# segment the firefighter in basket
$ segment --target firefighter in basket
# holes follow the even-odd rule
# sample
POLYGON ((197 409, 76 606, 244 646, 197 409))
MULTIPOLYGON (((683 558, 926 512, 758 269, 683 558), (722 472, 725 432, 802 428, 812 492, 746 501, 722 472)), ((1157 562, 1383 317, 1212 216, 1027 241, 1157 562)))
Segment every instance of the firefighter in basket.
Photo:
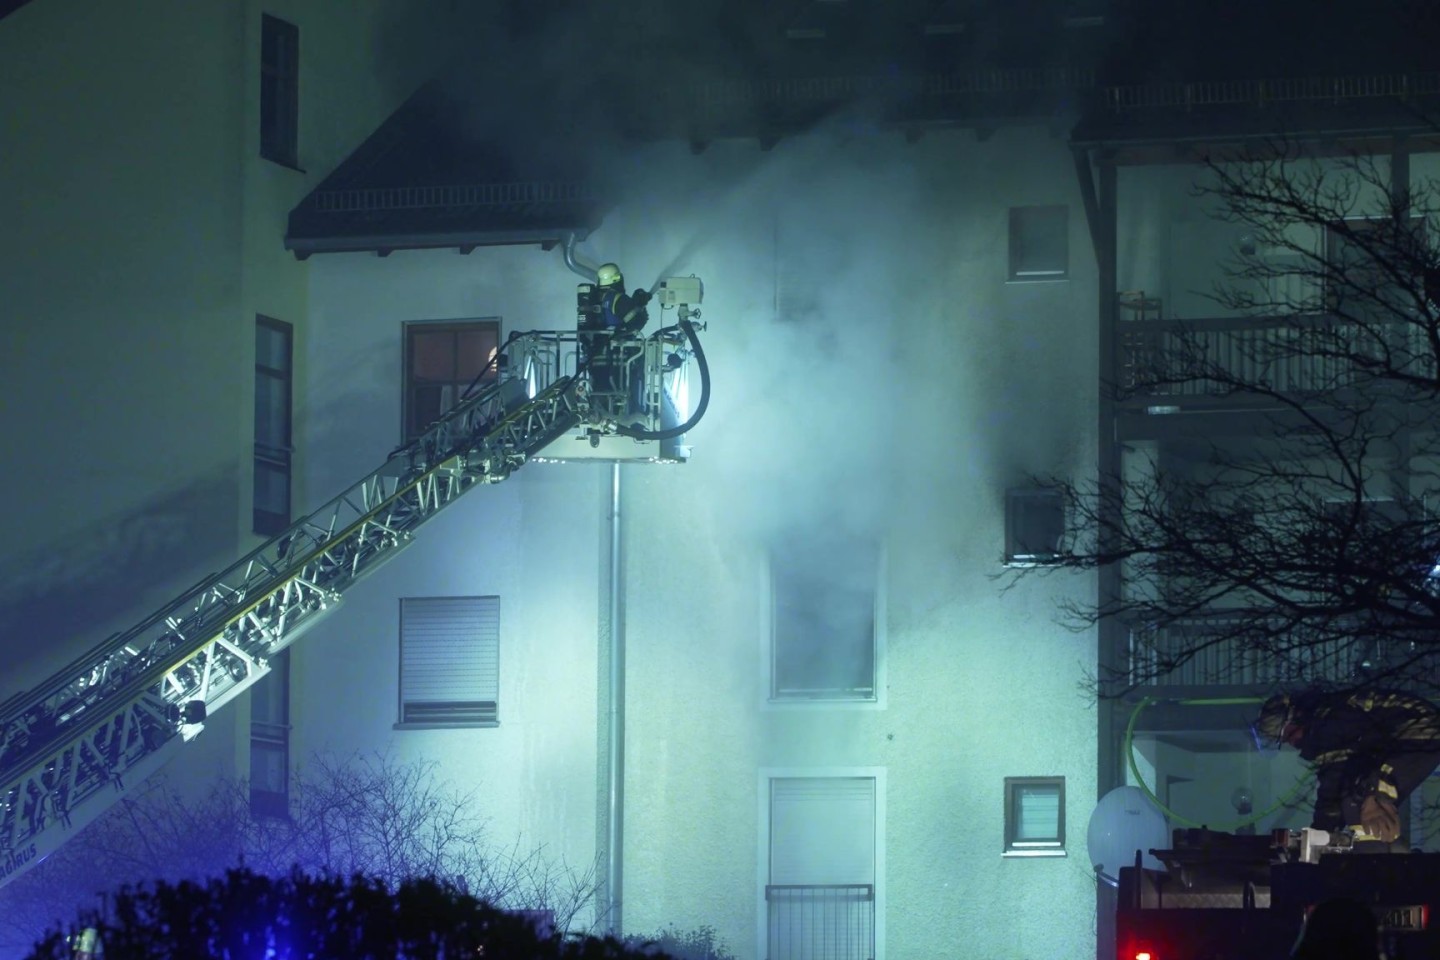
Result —
POLYGON ((1347 692, 1315 690, 1277 694, 1266 700, 1250 729, 1259 747, 1291 746, 1313 766, 1318 781, 1312 827, 1330 832, 1350 830, 1356 842, 1396 843, 1401 836, 1400 805, 1440 764, 1440 712, 1434 704, 1413 694, 1392 690, 1373 689, 1347 692))

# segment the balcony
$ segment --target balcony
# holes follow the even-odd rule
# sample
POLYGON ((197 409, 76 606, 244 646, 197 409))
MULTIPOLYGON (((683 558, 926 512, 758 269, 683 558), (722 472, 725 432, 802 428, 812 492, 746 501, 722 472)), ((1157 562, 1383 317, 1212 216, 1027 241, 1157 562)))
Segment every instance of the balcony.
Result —
POLYGON ((1435 357, 1419 325, 1391 317, 1371 322, 1317 313, 1277 317, 1234 317, 1185 320, 1123 319, 1116 325, 1116 377, 1121 407, 1153 413, 1173 413, 1212 410, 1282 408, 1284 398, 1342 397, 1347 390, 1372 386, 1390 372, 1431 379, 1435 373, 1435 357))
POLYGON ((1354 635, 1345 635, 1343 624, 1332 625, 1326 636, 1306 641, 1297 630, 1288 638, 1278 621, 1274 623, 1238 612, 1184 619, 1163 626, 1131 625, 1127 630, 1127 685, 1138 690, 1178 695, 1179 688, 1195 689, 1236 688, 1270 691, 1319 683, 1357 683, 1400 670, 1408 681, 1440 678, 1440 653, 1395 637, 1372 638, 1358 623, 1354 635), (1268 639, 1240 641, 1237 636, 1243 631, 1248 638, 1269 632, 1268 639))
POLYGON ((768 945, 767 960, 873 960, 875 953, 875 887, 868 884, 844 884, 840 885, 766 885, 765 892, 768 911, 768 945))

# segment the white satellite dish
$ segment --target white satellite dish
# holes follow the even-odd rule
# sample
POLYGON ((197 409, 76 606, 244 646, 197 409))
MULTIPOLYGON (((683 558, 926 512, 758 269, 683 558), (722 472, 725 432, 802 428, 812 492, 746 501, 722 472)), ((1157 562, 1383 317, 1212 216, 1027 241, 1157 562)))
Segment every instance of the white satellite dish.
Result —
POLYGON ((1100 800, 1090 817, 1087 833, 1087 848, 1092 865, 1100 879, 1113 886, 1118 885, 1119 868, 1134 865, 1137 850, 1141 852, 1143 868, 1162 870, 1162 864, 1147 851, 1154 849, 1164 849, 1170 846, 1169 832, 1164 814, 1138 786, 1121 786, 1110 791, 1100 800))

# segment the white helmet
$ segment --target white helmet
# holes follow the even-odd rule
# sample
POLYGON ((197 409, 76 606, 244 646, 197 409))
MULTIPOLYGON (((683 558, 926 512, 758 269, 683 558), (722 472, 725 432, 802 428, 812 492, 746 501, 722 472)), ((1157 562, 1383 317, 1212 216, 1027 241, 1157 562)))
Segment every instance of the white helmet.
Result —
POLYGON ((597 282, 600 287, 608 287, 619 284, 623 284, 623 277, 619 267, 613 263, 606 263, 597 268, 597 282))

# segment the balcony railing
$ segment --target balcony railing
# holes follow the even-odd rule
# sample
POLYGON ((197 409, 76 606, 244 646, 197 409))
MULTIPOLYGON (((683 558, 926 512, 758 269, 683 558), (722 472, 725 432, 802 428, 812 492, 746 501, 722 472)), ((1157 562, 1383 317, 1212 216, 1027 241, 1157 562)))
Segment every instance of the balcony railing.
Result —
POLYGON ((875 953, 875 890, 873 885, 863 884, 839 885, 767 885, 765 889, 768 911, 768 960, 873 960, 875 953))
POLYGON ((1420 376, 1433 376, 1434 358, 1427 344, 1419 341, 1420 328, 1397 320, 1364 324, 1327 314, 1308 314, 1283 317, 1244 317, 1191 320, 1123 320, 1117 324, 1117 369, 1121 394, 1142 400, 1198 398, 1233 395, 1239 386, 1285 394, 1316 394, 1356 387, 1364 373, 1362 366, 1367 359, 1379 363, 1384 355, 1386 368, 1420 376))
POLYGON ((1378 99, 1407 99, 1440 94, 1440 73, 1313 77, 1159 83, 1110 87, 1104 89, 1104 100, 1109 109, 1117 113, 1139 109, 1172 108, 1188 109, 1218 106, 1265 106, 1274 104, 1316 102, 1340 103, 1378 99))
POLYGON ((1411 679, 1440 675, 1440 655, 1421 656, 1409 643, 1393 638, 1369 639, 1359 627, 1354 636, 1336 636, 1303 643, 1298 634, 1292 642, 1276 644, 1269 650, 1235 639, 1242 626, 1255 625, 1254 617, 1215 615, 1175 621, 1162 627, 1139 624, 1128 629, 1128 683, 1141 688, 1225 686, 1290 687, 1318 683, 1352 683, 1403 666, 1405 676, 1411 679), (1166 667, 1187 653, 1182 664, 1166 667))

